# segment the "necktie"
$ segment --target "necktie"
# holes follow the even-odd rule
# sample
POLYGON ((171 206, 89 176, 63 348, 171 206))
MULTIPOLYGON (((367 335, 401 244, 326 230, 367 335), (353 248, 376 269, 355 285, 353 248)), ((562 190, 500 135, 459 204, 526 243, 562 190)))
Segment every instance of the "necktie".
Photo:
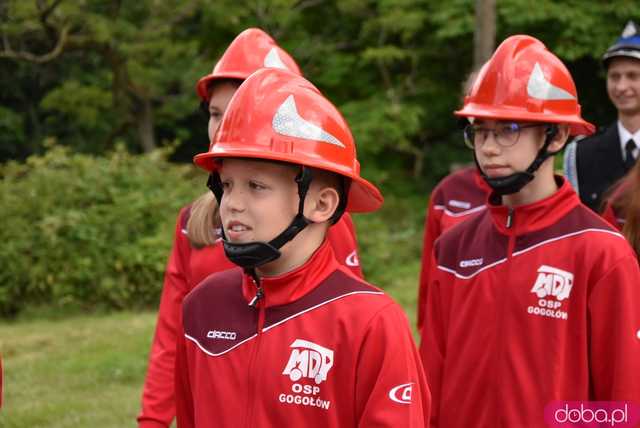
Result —
POLYGON ((626 156, 624 164, 627 171, 631 169, 635 163, 635 158, 633 155, 633 151, 637 148, 633 139, 629 139, 625 145, 625 150, 626 156))

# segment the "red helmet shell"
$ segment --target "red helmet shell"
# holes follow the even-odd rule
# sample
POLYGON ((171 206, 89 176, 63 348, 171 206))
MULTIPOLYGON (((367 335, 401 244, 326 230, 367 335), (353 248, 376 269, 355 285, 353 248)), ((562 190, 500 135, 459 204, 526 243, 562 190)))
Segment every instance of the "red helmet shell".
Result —
POLYGON ((488 62, 481 69, 469 95, 465 99, 463 108, 454 113, 459 116, 486 119, 568 124, 572 135, 588 135, 594 132, 595 127, 581 117, 581 108, 578 103, 576 87, 569 72, 562 62, 537 39, 524 35, 515 35, 502 42, 488 62))
POLYGON ((208 171, 215 171, 219 164, 216 160, 226 158, 251 158, 278 161, 307 166, 333 172, 352 179, 348 196, 347 211, 358 212, 374 211, 382 205, 383 198, 379 190, 372 184, 360 176, 360 165, 357 160, 355 143, 346 121, 332 103, 325 98, 315 86, 301 76, 281 69, 265 68, 253 73, 237 90, 211 143, 209 151, 195 156, 194 163, 208 171))
POLYGON ((240 33, 231 43, 214 67, 211 73, 201 78, 196 85, 196 90, 199 96, 203 101, 207 101, 209 96, 207 89, 210 81, 220 79, 233 79, 244 80, 257 70, 261 68, 269 67, 285 69, 302 76, 302 74, 298 66, 292 57, 280 47, 276 43, 270 36, 261 29, 250 28, 240 33))

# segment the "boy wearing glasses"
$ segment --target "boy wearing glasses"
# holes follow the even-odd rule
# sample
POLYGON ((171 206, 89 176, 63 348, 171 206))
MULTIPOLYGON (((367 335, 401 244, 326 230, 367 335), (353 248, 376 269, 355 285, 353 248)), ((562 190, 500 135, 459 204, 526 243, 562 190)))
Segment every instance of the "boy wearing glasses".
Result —
POLYGON ((433 281, 428 286, 426 318, 422 334, 421 352, 432 396, 431 427, 546 427, 555 401, 624 401, 640 403, 640 273, 636 258, 624 238, 582 204, 566 180, 554 175, 552 156, 561 150, 570 135, 593 133, 593 126, 581 118, 575 86, 567 69, 540 41, 528 36, 513 36, 504 41, 481 71, 458 116, 467 117, 471 123, 464 132, 467 145, 473 149, 477 169, 492 190, 486 210, 447 231, 435 244, 433 281))

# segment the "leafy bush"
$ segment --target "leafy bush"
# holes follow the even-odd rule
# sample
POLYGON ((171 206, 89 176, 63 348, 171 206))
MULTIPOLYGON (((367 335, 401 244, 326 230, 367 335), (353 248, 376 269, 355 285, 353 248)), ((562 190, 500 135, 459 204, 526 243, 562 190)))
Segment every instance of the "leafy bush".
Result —
POLYGON ((171 244, 172 232, 178 210, 205 189, 203 174, 196 175, 191 167, 174 165, 167 162, 168 150, 133 156, 121 147, 101 158, 73 153, 68 149, 50 143, 48 152, 41 156, 32 156, 24 163, 11 162, 0 166, 0 202, 3 224, 0 235, 0 316, 14 316, 29 305, 45 305, 63 308, 134 308, 157 303, 166 261, 171 244))

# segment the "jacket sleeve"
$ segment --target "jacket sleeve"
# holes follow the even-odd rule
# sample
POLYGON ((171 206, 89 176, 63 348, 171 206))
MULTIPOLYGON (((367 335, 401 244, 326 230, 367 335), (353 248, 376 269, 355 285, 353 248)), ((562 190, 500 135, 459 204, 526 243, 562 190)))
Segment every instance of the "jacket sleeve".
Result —
POLYGON ((175 415, 174 380, 175 355, 177 334, 181 327, 181 308, 182 302, 189 289, 188 284, 187 271, 190 249, 190 244, 186 235, 182 232, 186 210, 184 208, 178 217, 174 237, 173 247, 166 268, 156 329, 150 352, 148 368, 142 396, 142 409, 137 419, 139 428, 169 427, 175 415))
POLYGON ((428 420, 430 408, 430 394, 427 386, 419 356, 412 338, 407 318, 397 304, 391 303, 382 309, 371 321, 363 338, 358 356, 355 391, 355 406, 358 427, 424 427, 428 420))
POLYGON ((439 237, 442 232, 441 227, 441 218, 443 214, 443 210, 435 210, 434 203, 435 198, 432 196, 429 203, 427 213, 425 220, 421 266, 418 295, 417 320, 418 331, 422 331, 425 319, 426 304, 427 298, 427 288, 433 267, 433 248, 435 240, 439 237))
POLYGON ((634 255, 629 255, 612 268, 595 284, 589 297, 590 363, 593 397, 593 401, 621 401, 625 400, 640 403, 640 273, 637 260, 634 255))
POLYGON ((195 428, 194 411, 194 406, 190 382, 188 361, 186 351, 186 342, 182 326, 180 327, 180 335, 177 339, 175 365, 175 382, 176 422, 178 428, 195 428))
POLYGON ((424 366, 426 378, 432 395, 432 402, 430 424, 425 426, 439 427, 438 419, 441 403, 442 379, 446 354, 447 333, 448 327, 448 316, 450 305, 450 300, 448 283, 451 279, 450 274, 434 268, 432 278, 428 290, 427 304, 420 348, 420 354, 424 366))
POLYGON ((349 213, 344 213, 338 222, 329 228, 327 236, 336 257, 339 263, 345 266, 359 278, 364 278, 358 255, 357 241, 355 227, 349 213))

